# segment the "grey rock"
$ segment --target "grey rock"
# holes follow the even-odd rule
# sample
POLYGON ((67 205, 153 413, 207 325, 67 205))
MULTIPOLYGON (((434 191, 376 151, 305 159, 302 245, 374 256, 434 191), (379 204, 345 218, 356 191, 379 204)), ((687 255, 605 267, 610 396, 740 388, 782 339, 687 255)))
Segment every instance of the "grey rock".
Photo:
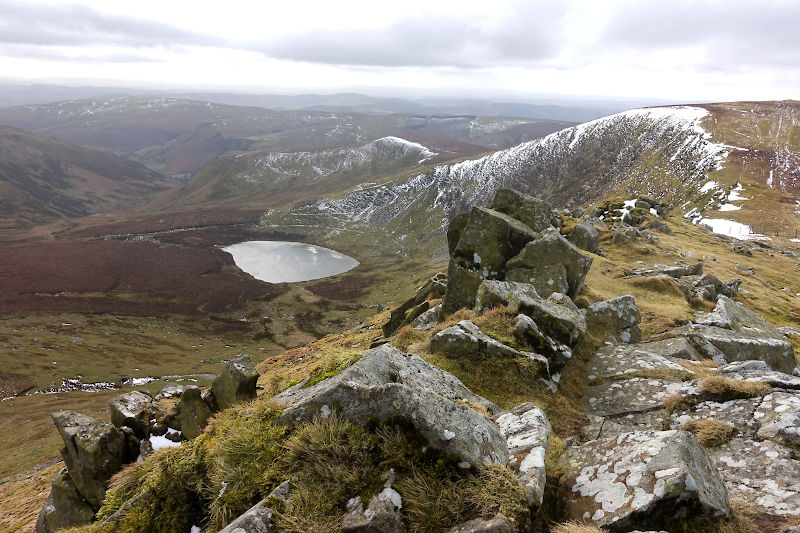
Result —
POLYGON ((588 223, 583 223, 575 226, 567 238, 573 244, 577 247, 583 250, 591 253, 595 253, 599 246, 599 233, 595 227, 588 223))
POLYGON ((530 403, 525 403, 516 407, 509 412, 501 414, 495 421, 501 432, 506 439, 509 450, 509 465, 517 472, 521 484, 525 491, 526 502, 529 508, 536 511, 541 505, 546 482, 545 465, 545 452, 552 429, 547 417, 542 410, 530 403))
POLYGON ((666 357, 646 349, 644 345, 610 344, 599 349, 587 365, 588 379, 593 380, 604 380, 613 379, 618 380, 627 376, 633 377, 651 371, 660 371, 673 372, 677 375, 688 374, 693 380, 694 374, 679 364, 666 357))
POLYGON ((186 386, 181 384, 175 383, 167 383, 164 387, 154 398, 155 400, 159 400, 177 397, 181 395, 183 391, 186 386))
POLYGON ((429 309, 421 314, 410 323, 413 329, 421 331, 426 331, 435 327, 438 322, 442 308, 441 303, 429 309))
POLYGON ((339 374, 306 388, 295 386, 275 397, 276 401, 286 406, 278 421, 287 424, 309 420, 318 415, 324 416, 336 408, 340 416, 357 424, 364 424, 370 418, 383 419, 399 416, 407 418, 434 448, 458 457, 467 464, 504 463, 509 455, 505 440, 492 422, 465 404, 479 405, 491 413, 498 411, 495 405, 471 392, 458 379, 417 357, 404 354, 389 346, 385 345, 365 352, 363 358, 339 374))
POLYGON ((717 301, 717 296, 722 295, 731 298, 737 293, 742 280, 737 278, 727 283, 721 282, 717 277, 712 274, 706 274, 694 282, 691 292, 691 296, 699 298, 704 300, 713 302, 717 301))
POLYGON ((772 515, 788 516, 800 514, 800 461, 795 460, 796 452, 789 448, 768 440, 759 441, 743 438, 734 438, 728 443, 712 451, 716 466, 725 481, 730 497, 752 505, 756 511, 772 515))
POLYGON ((498 515, 491 519, 487 519, 477 518, 456 526, 448 530, 447 533, 515 533, 516 530, 508 519, 501 515, 498 515))
POLYGON ((251 400, 256 397, 256 386, 259 375, 248 355, 230 361, 220 375, 212 382, 211 391, 218 408, 222 410, 237 404, 251 400))
POLYGON ((529 268, 518 268, 506 271, 505 280, 509 282, 519 282, 531 284, 542 297, 546 297, 555 292, 567 293, 569 289, 566 267, 560 264, 554 264, 537 267, 529 268))
POLYGON ((71 411, 58 411, 52 414, 54 422, 66 446, 61 451, 71 479, 81 496, 96 510, 100 508, 108 486, 108 481, 128 460, 125 434, 113 424, 71 411))
POLYGON ((366 510, 364 508, 360 497, 352 498, 347 504, 347 512, 342 519, 340 527, 343 533, 404 533, 406 530, 401 513, 402 501, 400 494, 390 487, 385 487, 378 495, 372 498, 366 510))
POLYGON ((509 270, 521 268, 526 269, 541 267, 547 265, 560 264, 565 267, 567 274, 567 280, 569 287, 568 295, 574 297, 580 292, 584 281, 593 261, 592 257, 583 254, 573 244, 568 241, 555 229, 549 229, 542 232, 539 238, 527 243, 521 252, 507 262, 506 267, 509 270))
POLYGON ((132 391, 117 396, 109 400, 111 421, 115 426, 120 427, 126 426, 132 429, 139 439, 144 439, 148 437, 150 432, 150 420, 154 412, 153 399, 149 395, 139 391, 132 391))
POLYGON ((525 314, 535 321, 539 329, 549 336, 564 344, 571 345, 586 333, 586 321, 582 314, 569 306, 529 295, 521 294, 514 294, 509 305, 519 313, 525 314))
POLYGON ((690 433, 682 431, 647 431, 628 433, 608 439, 595 440, 579 446, 566 449, 560 462, 565 472, 561 479, 561 493, 568 518, 587 521, 615 532, 625 532, 637 528, 645 529, 658 528, 672 529, 696 519, 726 517, 730 516, 727 492, 724 483, 711 458, 690 433))
POLYGON ((800 377, 797 376, 769 370, 757 370, 737 369, 735 365, 740 365, 749 367, 756 366, 751 363, 759 363, 766 367, 766 364, 762 361, 746 361, 742 363, 732 363, 721 368, 724 377, 744 381, 765 383, 773 388, 778 388, 790 390, 800 390, 800 377))
POLYGON ((383 337, 389 337, 406 322, 408 311, 415 307, 415 298, 411 298, 396 308, 391 311, 389 319, 386 323, 382 325, 383 337))
POLYGON ((641 317, 633 295, 625 295, 616 298, 591 304, 586 310, 586 321, 588 326, 617 334, 623 342, 637 342, 641 340, 641 332, 638 327, 641 317))
POLYGON ((455 261, 451 259, 448 266, 448 277, 447 290, 442 302, 442 309, 445 314, 450 314, 462 308, 474 308, 476 295, 478 289, 483 280, 480 272, 469 269, 460 265, 455 261))
POLYGON ((672 332, 686 337, 703 357, 711 358, 721 364, 728 362, 756 360, 764 361, 770 369, 789 374, 795 369, 797 363, 792 345, 787 341, 765 336, 747 330, 735 331, 716 327, 697 324, 676 328, 672 332), (718 360, 721 353, 723 360, 718 360))
POLYGON ((508 281, 488 280, 483 280, 478 288, 475 300, 475 306, 476 312, 480 313, 491 308, 509 305, 514 296, 526 296, 532 298, 540 298, 536 289, 532 284, 528 283, 508 281))
POLYGON ((438 273, 427 281, 427 282, 417 289, 414 300, 415 304, 418 305, 427 299, 436 298, 440 298, 445 294, 447 286, 446 281, 447 281, 445 273, 438 273))
MULTIPOLYGON (((469 219, 459 242, 452 254, 452 258, 468 269, 480 272, 482 279, 499 279, 505 274, 505 263, 519 252, 526 243, 536 238, 536 233, 528 226, 517 220, 497 211, 476 206, 472 209, 469 219)), ((450 286, 448 278, 448 291, 450 286)))
POLYGON ((546 201, 527 195, 521 193, 511 189, 501 189, 496 192, 491 208, 495 210, 510 216, 520 221, 528 226, 535 231, 539 232, 553 226, 560 227, 554 224, 554 214, 552 211, 552 206, 546 201))
POLYGON ((695 322, 699 324, 728 329, 739 332, 745 331, 777 339, 783 339, 783 334, 765 320, 761 315, 726 296, 718 295, 715 309, 695 322))
POLYGON ((714 420, 726 423, 736 428, 738 437, 754 438, 760 426, 754 415, 756 410, 761 402, 761 398, 755 399, 736 399, 728 402, 703 401, 699 403, 690 409, 677 409, 671 414, 670 427, 677 429, 692 420, 714 420))
POLYGON ((667 224, 660 220, 654 219, 649 222, 646 227, 653 230, 661 233, 670 235, 672 232, 671 228, 667 224))
POLYGON ((586 390, 583 400, 585 413, 599 416, 615 416, 646 412, 663 408, 664 399, 670 396, 677 395, 688 397, 695 397, 699 396, 700 391, 698 386, 692 382, 675 382, 658 379, 635 377, 634 378, 591 386, 586 390))
POLYGON ((788 446, 800 447, 800 395, 796 392, 776 392, 765 395, 753 415, 760 425, 756 435, 760 439, 769 439, 788 446))
POLYGON ((594 438, 608 438, 635 431, 642 431, 661 430, 668 427, 669 416, 665 408, 656 410, 634 413, 630 413, 614 416, 603 417, 602 424, 594 438))
POLYGON ((450 222, 447 231, 448 254, 452 254, 460 240, 470 216, 469 212, 457 214, 450 222))
POLYGON ((195 386, 190 386, 185 388, 180 400, 176 407, 177 416, 183 437, 187 439, 191 439, 195 438, 201 434, 213 412, 202 398, 202 392, 200 388, 195 386))
POLYGON ((692 346, 685 337, 675 337, 666 339, 639 344, 640 348, 667 358, 672 358, 696 361, 700 361, 702 358, 692 346))
POLYGON ((221 533, 268 533, 272 525, 272 518, 275 512, 270 506, 270 500, 278 499, 288 504, 290 500, 291 490, 290 481, 286 481, 274 489, 268 497, 262 500, 246 511, 225 527, 218 532, 221 533))
POLYGON ((95 512, 91 505, 79 494, 66 469, 62 469, 51 482, 51 492, 38 517, 35 529, 36 533, 52 533, 60 529, 85 525, 92 522, 95 512))

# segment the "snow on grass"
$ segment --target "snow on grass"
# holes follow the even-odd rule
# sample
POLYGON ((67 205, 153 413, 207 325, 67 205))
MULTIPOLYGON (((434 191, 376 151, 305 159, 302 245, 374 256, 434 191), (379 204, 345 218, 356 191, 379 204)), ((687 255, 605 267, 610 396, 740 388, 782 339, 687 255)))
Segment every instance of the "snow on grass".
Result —
POLYGON ((729 204, 724 204, 720 206, 719 211, 734 211, 741 210, 741 206, 736 206, 738 205, 727 203, 729 204))
POLYGON ((699 218, 695 223, 703 224, 711 228, 714 233, 730 236, 742 240, 772 240, 763 235, 754 233, 750 226, 737 222, 725 219, 699 218))
POLYGON ((728 201, 748 200, 750 198, 743 197, 738 193, 745 191, 741 183, 737 183, 737 186, 733 189, 731 191, 728 196, 728 201))
POLYGON ((700 189, 700 193, 705 193, 711 190, 718 188, 719 185, 718 182, 712 180, 705 183, 700 189))
MULTIPOLYGON (((176 447, 181 445, 180 441, 175 442, 167 438, 166 435, 162 436, 151 435, 149 439, 151 446, 154 451, 162 448, 169 447, 176 447)), ((180 431, 170 428, 167 429, 167 434, 175 434, 179 435, 182 433, 180 431)))

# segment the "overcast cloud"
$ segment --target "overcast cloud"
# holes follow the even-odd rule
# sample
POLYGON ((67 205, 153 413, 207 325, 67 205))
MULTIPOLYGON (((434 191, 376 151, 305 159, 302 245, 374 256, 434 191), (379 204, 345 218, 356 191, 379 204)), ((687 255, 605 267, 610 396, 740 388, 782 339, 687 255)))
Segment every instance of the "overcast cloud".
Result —
POLYGON ((416 89, 434 94, 515 95, 560 94, 707 100, 798 97, 800 78, 800 3, 793 1, 617 1, 613 2, 496 0, 492 2, 410 0, 394 4, 360 0, 280 3, 228 0, 224 3, 176 0, 140 0, 136 2, 85 0, 73 2, 0 0, 0 72, 21 81, 98 82, 195 88, 338 91, 354 89, 416 89))

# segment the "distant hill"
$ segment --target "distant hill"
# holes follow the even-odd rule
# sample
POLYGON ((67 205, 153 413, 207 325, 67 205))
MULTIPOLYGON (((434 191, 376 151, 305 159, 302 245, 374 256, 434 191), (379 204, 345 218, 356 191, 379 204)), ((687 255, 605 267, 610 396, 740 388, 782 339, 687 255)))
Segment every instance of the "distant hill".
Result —
POLYGON ((54 138, 9 127, 0 127, 0 227, 7 228, 27 227, 56 218, 82 216, 111 209, 128 208, 147 200, 171 187, 175 183, 135 162, 123 160, 107 152, 92 150, 65 143, 54 138))

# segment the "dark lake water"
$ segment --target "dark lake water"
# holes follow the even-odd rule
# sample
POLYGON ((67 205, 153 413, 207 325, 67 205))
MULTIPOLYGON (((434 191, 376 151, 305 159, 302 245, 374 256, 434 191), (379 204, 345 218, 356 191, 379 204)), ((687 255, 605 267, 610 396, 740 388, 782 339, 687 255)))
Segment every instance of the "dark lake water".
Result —
POLYGON ((354 258, 330 249, 298 242, 270 241, 247 241, 222 248, 232 255, 237 266, 257 279, 273 283, 308 281, 326 277, 348 271, 360 263, 354 258))

